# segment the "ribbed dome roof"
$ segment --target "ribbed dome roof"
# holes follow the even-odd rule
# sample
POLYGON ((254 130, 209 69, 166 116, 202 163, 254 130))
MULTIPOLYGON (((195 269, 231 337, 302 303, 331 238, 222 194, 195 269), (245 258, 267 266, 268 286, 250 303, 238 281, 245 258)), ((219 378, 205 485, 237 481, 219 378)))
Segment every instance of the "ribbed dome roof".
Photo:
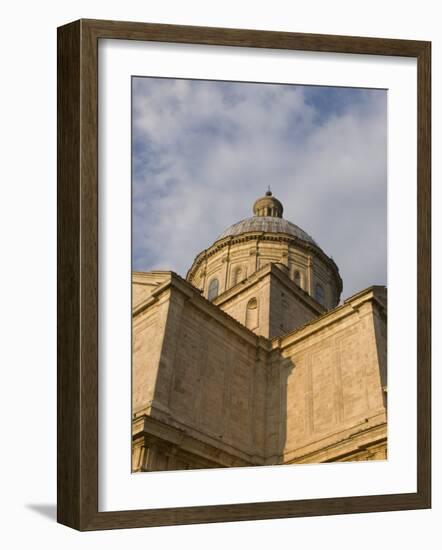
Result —
POLYGON ((296 225, 285 219, 277 217, 267 216, 254 216, 240 221, 232 225, 217 237, 216 241, 229 236, 234 236, 249 232, 285 233, 296 237, 304 241, 311 243, 316 244, 312 237, 296 225))

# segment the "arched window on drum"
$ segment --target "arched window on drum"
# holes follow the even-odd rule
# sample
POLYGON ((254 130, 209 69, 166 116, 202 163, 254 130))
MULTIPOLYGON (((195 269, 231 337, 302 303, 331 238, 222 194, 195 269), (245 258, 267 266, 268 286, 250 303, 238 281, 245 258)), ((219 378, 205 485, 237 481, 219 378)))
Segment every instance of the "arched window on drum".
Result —
POLYGON ((325 294, 324 287, 319 283, 318 282, 315 286, 315 298, 319 303, 325 307, 325 294))
POLYGON ((208 293, 208 300, 211 301, 215 299, 218 295, 219 291, 219 283, 217 278, 213 278, 210 282, 209 284, 208 293))
POLYGON ((294 275, 294 281, 298 287, 299 286, 301 289, 303 286, 303 284, 301 272, 299 270, 295 270, 294 275))
POLYGON ((247 304, 246 315, 246 327, 252 330, 256 329, 259 323, 258 320, 258 314, 259 312, 257 299, 252 297, 247 304))
POLYGON ((243 266, 238 266, 234 268, 232 280, 232 286, 233 286, 239 283, 244 279, 245 273, 242 267, 243 266))

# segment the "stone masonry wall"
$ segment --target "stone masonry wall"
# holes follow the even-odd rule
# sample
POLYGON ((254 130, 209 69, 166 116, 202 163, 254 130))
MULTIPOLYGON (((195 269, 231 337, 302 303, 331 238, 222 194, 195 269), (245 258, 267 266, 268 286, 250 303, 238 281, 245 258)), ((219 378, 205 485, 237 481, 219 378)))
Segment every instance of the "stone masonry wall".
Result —
POLYGON ((269 307, 269 337, 273 338, 277 336, 282 336, 294 330, 308 322, 318 317, 323 311, 318 305, 314 304, 314 308, 306 304, 311 302, 311 298, 305 295, 306 303, 299 297, 304 293, 294 282, 282 275, 283 276, 272 276, 271 279, 269 307))
POLYGON ((257 334, 271 339, 276 336, 280 336, 289 332, 322 314, 325 310, 303 291, 289 278, 287 268, 273 264, 264 267, 253 275, 246 281, 237 285, 214 301, 222 310, 257 334), (258 325, 250 326, 246 322, 248 305, 253 298, 257 300, 258 314, 258 325))
POLYGON ((328 446, 330 450, 321 456, 321 461, 338 459, 340 451, 334 446, 351 434, 355 442, 355 448, 346 447, 344 452, 357 452, 356 434, 369 430, 376 431, 376 426, 385 425, 386 417, 383 386, 376 341, 375 322, 379 322, 377 310, 372 301, 367 301, 356 307, 349 305, 334 313, 335 319, 326 317, 318 323, 323 325, 320 331, 314 332, 314 325, 308 326, 290 343, 282 339, 280 349, 283 370, 286 374, 286 382, 280 385, 279 400, 287 404, 283 462, 302 461, 304 457, 328 446))
POLYGON ((268 338, 270 334, 269 332, 270 326, 269 314, 270 292, 270 277, 268 276, 258 280, 253 284, 249 286, 244 286, 240 284, 238 290, 231 298, 226 300, 219 304, 219 307, 225 312, 242 324, 246 326, 247 307, 251 299, 256 299, 258 311, 258 322, 256 326, 249 327, 254 333, 268 338))
MULTIPOLYGON (((385 458, 386 444, 386 315, 373 290, 364 291, 338 308, 309 322, 303 327, 270 341, 252 333, 214 304, 210 303, 192 286, 171 273, 164 273, 139 281, 144 290, 137 289, 136 312, 133 323, 133 360, 134 470, 156 470, 360 459, 372 456, 385 458)), ((236 301, 238 307, 243 306, 258 288, 275 309, 281 308, 286 298, 283 279, 271 273, 236 301), (278 300, 274 293, 284 294, 278 300)), ((288 303, 289 311, 297 304, 288 303)))
POLYGON ((146 315, 146 320, 139 327, 145 331, 146 348, 138 347, 134 350, 134 413, 139 416, 147 409, 139 406, 150 399, 151 407, 147 412, 150 417, 206 444, 206 454, 203 458, 217 463, 220 449, 230 457, 236 457, 241 465, 263 461, 265 398, 265 356, 267 352, 259 349, 258 338, 221 312, 192 290, 188 295, 172 287, 163 293, 167 302, 167 321, 158 326, 155 333, 153 316, 146 315), (157 368, 158 355, 145 353, 155 339, 161 342, 161 352, 157 368), (152 319, 152 325, 147 320, 152 319))

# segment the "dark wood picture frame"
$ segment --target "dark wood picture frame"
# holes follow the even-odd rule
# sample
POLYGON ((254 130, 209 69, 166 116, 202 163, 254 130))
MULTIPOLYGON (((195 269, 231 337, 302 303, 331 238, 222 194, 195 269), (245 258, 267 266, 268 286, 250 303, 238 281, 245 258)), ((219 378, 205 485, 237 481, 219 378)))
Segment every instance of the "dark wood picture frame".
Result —
POLYGON ((233 521, 427 508, 431 507, 431 382, 430 375, 431 317, 430 242, 431 158, 431 42, 324 35, 92 20, 80 20, 58 28, 58 366, 58 506, 58 522, 80 530, 90 530, 233 521), (207 506, 103 512, 98 512, 98 123, 98 40, 103 38, 310 51, 413 57, 417 59, 418 82, 417 205, 418 212, 417 395, 417 493, 411 493, 207 506))

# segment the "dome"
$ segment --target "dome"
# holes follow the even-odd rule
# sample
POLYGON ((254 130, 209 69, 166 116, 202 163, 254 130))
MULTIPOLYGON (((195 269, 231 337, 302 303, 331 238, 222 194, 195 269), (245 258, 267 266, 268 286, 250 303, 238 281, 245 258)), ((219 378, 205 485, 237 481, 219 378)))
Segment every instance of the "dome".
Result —
POLYGON ((253 232, 280 233, 290 235, 308 243, 316 244, 314 240, 304 231, 296 225, 282 217, 283 211, 283 204, 271 193, 270 186, 264 197, 257 198, 253 206, 253 210, 254 216, 242 220, 232 225, 219 235, 215 242, 229 236, 236 236, 245 233, 253 232))
POLYGON ((202 292, 205 298, 212 301, 231 289, 238 291, 240 283, 250 280, 254 285, 256 280, 252 278, 257 271, 266 276, 267 271, 259 271, 274 263, 278 267, 299 287, 307 294, 326 309, 337 306, 342 288, 342 282, 337 265, 326 255, 309 234, 293 223, 282 217, 284 205, 272 195, 270 188, 265 194, 256 200, 253 206, 253 215, 233 224, 220 234, 209 248, 199 253, 187 273, 186 279, 202 292))
POLYGON ((277 217, 267 216, 253 216, 240 221, 232 225, 219 235, 216 240, 219 240, 229 236, 235 236, 243 233, 254 232, 281 233, 287 234, 309 243, 316 244, 312 237, 296 225, 285 219, 277 217))

